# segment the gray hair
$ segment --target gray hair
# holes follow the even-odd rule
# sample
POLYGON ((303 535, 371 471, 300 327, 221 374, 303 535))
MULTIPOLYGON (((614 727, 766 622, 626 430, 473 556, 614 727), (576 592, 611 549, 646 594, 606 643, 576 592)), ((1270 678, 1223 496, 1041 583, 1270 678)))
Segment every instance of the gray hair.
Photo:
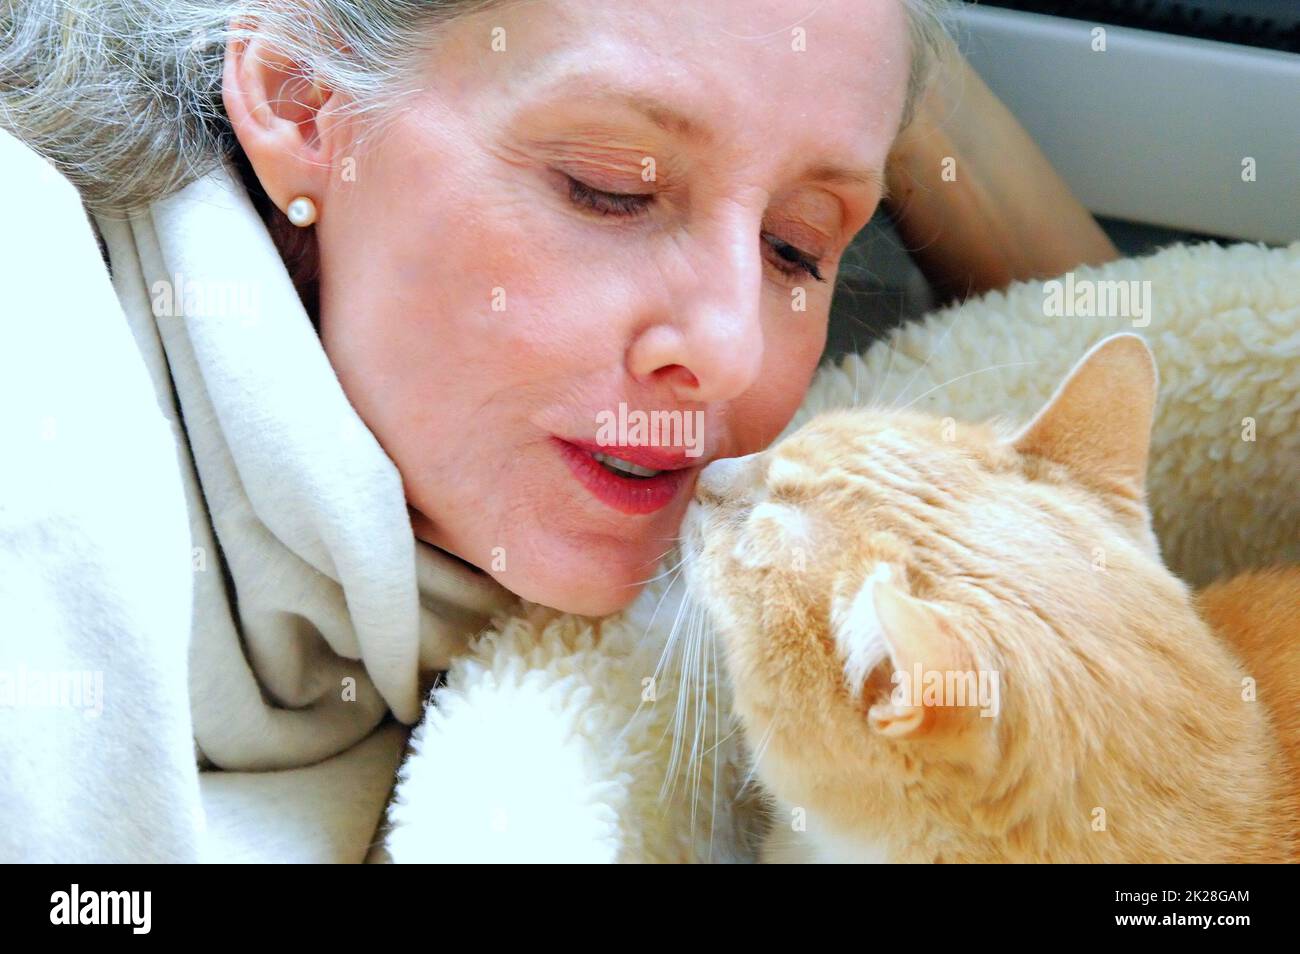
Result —
MULTIPOLYGON (((223 54, 228 41, 262 36, 330 88, 342 91, 357 113, 383 115, 410 86, 419 56, 435 42, 440 24, 516 0, 75 0, 0 0, 0 125, 50 160, 79 190, 89 210, 99 213, 128 213, 179 189, 239 149, 221 100, 223 54)), ((904 126, 927 83, 931 67, 948 43, 941 17, 948 0, 903 0, 911 23, 912 60, 904 126)))

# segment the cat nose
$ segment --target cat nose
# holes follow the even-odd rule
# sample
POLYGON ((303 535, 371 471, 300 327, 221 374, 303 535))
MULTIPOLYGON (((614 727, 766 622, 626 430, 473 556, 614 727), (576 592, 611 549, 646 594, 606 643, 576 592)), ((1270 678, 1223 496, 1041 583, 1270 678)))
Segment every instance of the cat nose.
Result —
POLYGON ((746 476, 752 473, 752 465, 759 454, 755 453, 739 457, 720 458, 709 464, 701 471, 697 484, 697 496, 704 500, 720 502, 732 497, 747 484, 746 476))

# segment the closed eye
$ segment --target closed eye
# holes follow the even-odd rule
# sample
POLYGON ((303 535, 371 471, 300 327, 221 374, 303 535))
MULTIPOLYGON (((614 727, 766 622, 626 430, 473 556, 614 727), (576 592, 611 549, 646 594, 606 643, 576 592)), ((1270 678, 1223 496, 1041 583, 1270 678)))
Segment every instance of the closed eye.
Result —
POLYGON ((796 276, 800 274, 808 274, 818 281, 825 283, 826 279, 820 273, 817 260, 812 256, 800 250, 770 233, 761 233, 761 238, 768 243, 787 265, 773 263, 780 271, 789 276, 796 276))
POLYGON ((629 218, 643 214, 654 201, 654 194, 615 193, 597 189, 571 176, 566 176, 569 186, 569 198, 574 205, 601 215, 616 215, 629 218))
MULTIPOLYGON (((654 193, 616 193, 598 189, 565 173, 568 185, 568 199, 576 207, 600 216, 614 216, 631 219, 644 215, 655 202, 654 193)), ((789 280, 807 274, 820 282, 827 281, 821 274, 818 259, 770 233, 761 231, 760 238, 775 254, 776 259, 766 259, 770 265, 789 280)))

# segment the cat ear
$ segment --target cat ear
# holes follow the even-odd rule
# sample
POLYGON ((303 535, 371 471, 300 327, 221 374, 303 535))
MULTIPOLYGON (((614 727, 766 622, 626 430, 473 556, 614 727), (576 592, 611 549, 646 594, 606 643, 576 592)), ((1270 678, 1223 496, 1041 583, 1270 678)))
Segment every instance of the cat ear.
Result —
POLYGON ((1021 454, 1042 457, 1066 467, 1084 482, 1128 500, 1143 500, 1150 439, 1157 393, 1157 370, 1152 354, 1141 338, 1129 332, 1108 337, 1093 347, 1074 367, 1049 401, 1011 442, 1021 454))
POLYGON ((969 652, 958 633, 956 616, 939 604, 915 598, 888 580, 877 580, 872 587, 875 609, 893 666, 894 686, 889 699, 872 705, 868 713, 869 725, 874 732, 888 738, 909 738, 935 734, 960 724, 968 713, 965 707, 958 708, 954 700, 937 697, 926 689, 926 674, 940 674, 948 684, 947 674, 973 672, 974 668, 969 652))
POLYGON ((854 695, 860 694, 872 672, 884 666, 891 670, 893 687, 888 700, 872 705, 868 712, 869 726, 879 735, 898 739, 920 737, 957 724, 961 711, 944 704, 953 702, 923 691, 922 682, 928 674, 974 672, 970 654, 958 632, 958 622, 954 613, 939 604, 913 597, 894 581, 896 574, 888 564, 881 564, 861 584, 851 602, 841 599, 833 603, 834 638, 844 662, 846 678, 854 695))

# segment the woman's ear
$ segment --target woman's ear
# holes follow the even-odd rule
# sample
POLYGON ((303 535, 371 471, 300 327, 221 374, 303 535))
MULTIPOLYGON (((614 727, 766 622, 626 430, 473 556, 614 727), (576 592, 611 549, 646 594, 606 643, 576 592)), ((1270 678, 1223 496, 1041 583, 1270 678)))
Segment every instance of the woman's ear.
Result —
POLYGON ((319 207, 342 129, 336 114, 339 95, 313 81, 307 70, 261 36, 235 36, 227 46, 223 72, 223 102, 237 138, 267 195, 282 211, 298 195, 309 195, 319 207))

